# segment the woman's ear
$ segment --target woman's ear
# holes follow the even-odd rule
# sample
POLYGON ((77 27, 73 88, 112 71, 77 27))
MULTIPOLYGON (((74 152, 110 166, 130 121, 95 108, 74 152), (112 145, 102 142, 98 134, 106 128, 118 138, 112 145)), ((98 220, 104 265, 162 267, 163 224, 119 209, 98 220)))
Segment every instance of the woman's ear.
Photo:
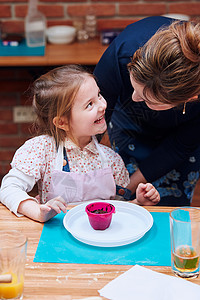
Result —
POLYGON ((63 117, 54 117, 53 122, 53 123, 56 127, 65 131, 68 131, 69 130, 69 126, 68 123, 67 118, 63 117))

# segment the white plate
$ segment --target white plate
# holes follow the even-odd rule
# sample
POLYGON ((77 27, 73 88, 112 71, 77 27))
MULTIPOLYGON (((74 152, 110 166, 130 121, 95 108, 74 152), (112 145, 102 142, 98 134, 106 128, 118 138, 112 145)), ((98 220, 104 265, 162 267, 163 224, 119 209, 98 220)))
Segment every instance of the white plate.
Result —
POLYGON ((67 212, 63 220, 64 227, 78 240, 84 243, 95 246, 106 247, 113 247, 126 245, 136 241, 143 237, 146 232, 152 227, 153 223, 153 219, 151 214, 147 210, 140 206, 135 204, 121 201, 113 200, 105 200, 115 206, 116 213, 113 214, 112 221, 110 227, 103 231, 99 230, 94 230, 91 226, 89 222, 88 217, 85 211, 85 208, 88 203, 98 202, 96 201, 92 201, 81 204, 73 208, 67 212))

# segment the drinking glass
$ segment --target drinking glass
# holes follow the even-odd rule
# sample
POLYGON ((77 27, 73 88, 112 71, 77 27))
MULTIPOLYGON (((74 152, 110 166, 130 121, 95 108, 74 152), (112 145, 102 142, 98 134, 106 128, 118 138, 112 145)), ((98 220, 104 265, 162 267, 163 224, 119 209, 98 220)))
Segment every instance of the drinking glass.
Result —
POLYGON ((183 207, 174 209, 170 214, 170 226, 171 248, 171 264, 172 270, 174 274, 183 278, 195 278, 199 276, 199 266, 200 244, 200 209, 192 207, 183 207))
POLYGON ((6 231, 0 230, 0 299, 23 299, 24 277, 24 273, 26 257, 27 245, 27 238, 20 232, 16 230, 8 230, 6 231))

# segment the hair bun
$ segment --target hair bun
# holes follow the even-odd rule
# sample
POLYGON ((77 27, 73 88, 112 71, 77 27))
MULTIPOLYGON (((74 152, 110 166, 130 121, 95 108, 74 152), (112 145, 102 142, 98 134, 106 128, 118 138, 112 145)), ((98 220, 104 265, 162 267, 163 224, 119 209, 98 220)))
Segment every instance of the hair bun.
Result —
POLYGON ((182 51, 185 57, 192 62, 196 63, 200 62, 200 24, 192 22, 183 22, 185 23, 179 22, 175 22, 173 28, 174 34, 176 35, 179 40, 182 51))

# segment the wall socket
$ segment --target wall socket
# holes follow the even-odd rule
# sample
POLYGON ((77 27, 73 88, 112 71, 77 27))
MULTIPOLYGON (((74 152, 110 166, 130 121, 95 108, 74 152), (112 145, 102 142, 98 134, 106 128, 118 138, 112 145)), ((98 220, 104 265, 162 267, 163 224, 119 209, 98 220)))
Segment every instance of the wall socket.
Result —
POLYGON ((13 112, 13 119, 14 123, 30 123, 34 122, 36 118, 36 114, 34 112, 33 108, 30 106, 15 106, 13 112))

